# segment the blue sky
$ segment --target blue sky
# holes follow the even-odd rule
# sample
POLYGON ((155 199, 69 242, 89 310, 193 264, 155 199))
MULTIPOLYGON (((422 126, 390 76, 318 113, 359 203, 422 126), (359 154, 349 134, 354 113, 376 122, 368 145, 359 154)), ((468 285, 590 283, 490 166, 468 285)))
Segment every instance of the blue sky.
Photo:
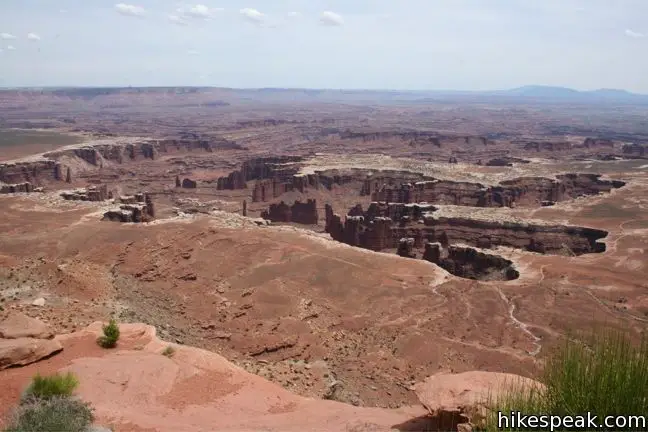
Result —
POLYGON ((579 89, 620 88, 648 94, 648 0, 202 0, 187 3, 163 0, 0 0, 0 86, 91 85, 205 85, 239 87, 274 87, 492 90, 531 84, 560 85, 579 89))

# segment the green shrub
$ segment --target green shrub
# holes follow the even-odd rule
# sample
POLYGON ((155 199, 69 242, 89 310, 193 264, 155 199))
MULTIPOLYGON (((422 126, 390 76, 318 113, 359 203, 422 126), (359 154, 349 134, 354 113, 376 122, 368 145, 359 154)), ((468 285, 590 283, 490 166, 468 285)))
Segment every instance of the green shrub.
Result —
POLYGON ((171 357, 175 354, 175 350, 172 346, 168 346, 163 350, 162 355, 163 355, 167 357, 171 357))
POLYGON ((103 335, 98 340, 99 345, 105 348, 112 348, 116 346, 118 340, 120 335, 120 331, 117 322, 112 318, 108 324, 103 326, 103 335))
POLYGON ((518 411, 531 414, 548 413, 554 415, 582 415, 589 412, 601 419, 609 415, 645 414, 648 410, 648 341, 645 337, 636 345, 623 333, 607 331, 591 337, 588 342, 569 340, 547 360, 541 380, 545 387, 541 390, 533 389, 531 391, 513 387, 495 402, 488 417, 486 430, 497 430, 497 411, 518 411))
POLYGON ((94 420, 93 411, 89 404, 83 402, 73 398, 57 396, 46 399, 34 399, 29 402, 21 404, 15 411, 11 422, 5 432, 33 432, 54 431, 77 432, 85 432, 94 420))
POLYGON ((49 399, 55 397, 66 397, 71 396, 73 392, 77 387, 79 383, 76 377, 70 372, 63 375, 59 374, 58 373, 50 376, 42 376, 38 373, 32 378, 32 382, 23 395, 23 401, 28 401, 34 399, 49 399))

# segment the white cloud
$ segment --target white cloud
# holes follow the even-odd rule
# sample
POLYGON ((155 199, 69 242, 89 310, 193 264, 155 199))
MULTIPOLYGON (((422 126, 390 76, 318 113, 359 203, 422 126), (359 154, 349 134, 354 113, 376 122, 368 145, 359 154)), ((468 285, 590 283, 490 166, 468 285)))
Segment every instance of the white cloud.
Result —
POLYGON ((301 14, 302 13, 298 12, 293 11, 288 13, 288 17, 291 17, 292 18, 301 16, 301 14))
POLYGON ((643 38, 646 36, 642 33, 638 32, 636 32, 630 29, 626 29, 625 31, 625 35, 629 37, 636 38, 643 38))
POLYGON ((185 17, 180 15, 172 14, 168 16, 169 21, 177 25, 181 25, 184 26, 188 25, 188 23, 185 17))
POLYGON ((330 11, 326 11, 321 14, 320 18, 320 22, 322 25, 333 26, 342 26, 344 23, 343 19, 340 15, 330 11))
POLYGON ((189 19, 201 19, 208 20, 212 18, 216 12, 219 12, 225 10, 222 8, 210 8, 202 4, 198 4, 187 8, 189 9, 181 8, 177 9, 175 14, 169 15, 169 19, 173 22, 180 25, 187 25, 189 19))
POLYGON ((145 11, 143 7, 122 3, 114 5, 117 12, 123 15, 140 17, 144 15, 145 11))
POLYGON ((187 15, 195 18, 199 18, 206 19, 211 17, 211 13, 209 8, 207 6, 200 4, 199 4, 192 7, 187 11, 187 15))
POLYGON ((41 40, 41 37, 38 35, 34 33, 29 33, 27 36, 27 38, 28 40, 37 41, 41 40))
POLYGON ((16 50, 16 48, 12 45, 8 45, 7 48, 7 50, 12 51, 16 50))
POLYGON ((265 18, 264 14, 255 9, 249 8, 245 8, 240 10, 240 13, 243 15, 244 19, 256 24, 260 24, 264 22, 265 18))
POLYGON ((7 40, 12 40, 17 39, 17 37, 9 33, 0 33, 0 39, 7 40))
POLYGON ((192 55, 199 55, 200 53, 199 51, 195 50, 191 50, 187 51, 187 54, 192 55))

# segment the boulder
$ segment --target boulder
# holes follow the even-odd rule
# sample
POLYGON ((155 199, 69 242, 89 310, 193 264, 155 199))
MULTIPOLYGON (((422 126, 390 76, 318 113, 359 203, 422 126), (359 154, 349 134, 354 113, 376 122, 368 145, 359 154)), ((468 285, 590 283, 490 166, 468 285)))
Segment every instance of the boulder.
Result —
POLYGON ((27 338, 46 339, 52 338, 54 335, 49 326, 37 319, 30 317, 19 312, 13 312, 4 320, 0 324, 0 337, 7 339, 27 338))
POLYGON ((476 371, 455 374, 451 373, 441 373, 428 377, 424 382, 414 385, 415 392, 420 401, 433 415, 442 410, 447 411, 456 411, 461 412, 466 408, 479 406, 491 400, 495 400, 512 388, 516 389, 529 388, 533 386, 542 386, 537 381, 514 374, 476 371))
POLYGON ((27 365, 38 361, 44 358, 61 351, 63 347, 59 341, 51 339, 18 338, 16 339, 0 339, 0 370, 10 367, 27 365))
POLYGON ((40 306, 41 307, 45 305, 45 299, 42 297, 40 297, 36 299, 32 302, 32 305, 36 306, 40 306))

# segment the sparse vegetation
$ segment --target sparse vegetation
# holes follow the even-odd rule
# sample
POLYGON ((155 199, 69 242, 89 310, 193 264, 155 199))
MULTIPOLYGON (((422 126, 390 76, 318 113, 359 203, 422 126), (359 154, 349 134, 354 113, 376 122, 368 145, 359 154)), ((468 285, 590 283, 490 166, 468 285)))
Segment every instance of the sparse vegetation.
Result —
POLYGON ((15 411, 10 425, 5 430, 5 432, 33 432, 54 431, 77 432, 85 432, 94 420, 93 411, 89 404, 76 399, 63 396, 56 396, 48 399, 33 399, 28 402, 22 403, 15 411))
POLYGON ((70 372, 63 374, 56 374, 49 376, 42 376, 38 373, 32 378, 32 382, 23 395, 23 401, 27 402, 34 399, 49 399, 55 397, 69 397, 77 387, 79 383, 77 378, 70 372))
POLYGON ((56 374, 49 376, 42 376, 38 374, 34 376, 31 383, 24 393, 19 406, 14 411, 8 427, 3 431, 8 432, 35 432, 50 431, 85 432, 94 420, 93 410, 89 404, 75 398, 71 397, 79 382, 72 372, 64 374, 56 374))
POLYGON ((163 355, 170 358, 171 357, 175 354, 175 350, 172 346, 168 346, 163 350, 162 355, 163 355))
MULTIPOLYGON (((513 385, 505 394, 492 404, 485 426, 487 431, 497 431, 497 412, 519 411, 523 413, 549 413, 553 415, 580 415, 589 412, 601 419, 609 415, 645 414, 648 410, 648 341, 644 337, 639 344, 632 343, 626 334, 616 332, 604 332, 588 339, 588 343, 570 340, 548 359, 541 381, 545 388, 523 388, 513 385)), ((526 430, 524 429, 503 429, 507 430, 526 430)))
POLYGON ((112 318, 109 323, 103 326, 103 335, 98 340, 99 345, 105 348, 113 348, 115 347, 120 336, 120 331, 117 322, 112 318))

